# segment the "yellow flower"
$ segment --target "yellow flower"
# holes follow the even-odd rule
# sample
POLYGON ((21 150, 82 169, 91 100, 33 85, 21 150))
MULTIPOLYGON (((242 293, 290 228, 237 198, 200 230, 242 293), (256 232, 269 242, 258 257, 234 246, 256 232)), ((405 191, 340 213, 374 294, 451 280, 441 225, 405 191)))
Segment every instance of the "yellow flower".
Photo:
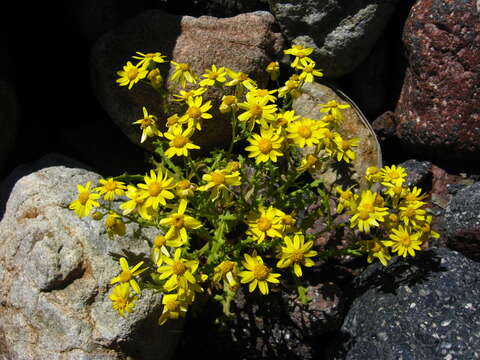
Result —
POLYGON ((277 113, 275 119, 273 123, 274 126, 282 127, 286 127, 287 126, 291 123, 299 119, 301 117, 298 115, 296 115, 294 110, 291 110, 280 113, 277 113))
POLYGON ((179 118, 178 114, 174 114, 170 116, 169 116, 166 121, 166 126, 169 128, 177 126, 181 126, 180 121, 180 116, 179 118))
POLYGON ((345 208, 350 209, 355 199, 353 192, 351 190, 353 186, 348 188, 349 189, 344 190, 339 186, 335 186, 335 190, 339 196, 337 197, 338 202, 336 210, 337 213, 341 214, 345 208))
POLYGON ((168 320, 173 319, 177 319, 185 317, 188 310, 186 303, 180 299, 178 294, 164 294, 162 299, 162 303, 164 306, 162 313, 157 324, 161 325, 165 324, 168 320))
POLYGON ((309 241, 305 242, 303 234, 294 234, 293 239, 288 236, 284 237, 284 246, 281 247, 281 259, 277 263, 277 268, 285 268, 293 265, 294 274, 298 277, 302 277, 302 270, 301 265, 307 267, 311 267, 315 265, 314 261, 310 258, 317 255, 317 251, 311 249, 313 245, 313 241, 309 241))
POLYGON ((388 266, 388 261, 392 258, 385 244, 386 241, 384 241, 374 238, 375 239, 361 241, 361 249, 367 252, 368 256, 367 259, 368 263, 372 263, 375 257, 383 264, 381 265, 388 266))
POLYGON ((160 89, 163 84, 164 81, 159 69, 154 69, 148 72, 147 79, 150 81, 150 85, 155 89, 160 89))
POLYGON ((89 180, 84 187, 78 183, 77 188, 78 194, 78 198, 70 203, 69 208, 75 212, 78 216, 82 218, 88 216, 93 208, 94 207, 99 207, 100 205, 96 200, 100 198, 99 194, 90 191, 91 182, 89 180))
POLYGON ((320 104, 319 106, 321 107, 320 112, 325 113, 332 115, 333 118, 335 123, 339 124, 343 122, 343 115, 341 110, 345 109, 350 108, 350 104, 339 104, 336 100, 333 100, 329 101, 325 104, 320 104))
POLYGON ((397 185, 399 185, 403 184, 407 175, 405 168, 399 167, 395 165, 390 166, 386 166, 381 169, 382 180, 383 180, 382 184, 385 185, 385 183, 389 183, 397 185))
POLYGON ((412 256, 415 256, 415 250, 421 250, 420 246, 422 243, 421 238, 422 232, 416 232, 412 234, 409 232, 408 228, 400 225, 397 229, 392 229, 392 234, 389 235, 390 240, 383 243, 386 245, 392 247, 392 252, 397 252, 399 256, 406 257, 408 253, 412 256))
POLYGON ((316 156, 312 154, 309 154, 304 157, 301 160, 300 166, 298 167, 298 171, 302 172, 305 171, 310 170, 314 170, 320 167, 321 163, 320 159, 316 156))
POLYGON ((163 235, 156 235, 153 241, 152 256, 153 261, 159 266, 163 263, 163 259, 165 256, 169 258, 170 254, 167 249, 165 245, 169 246, 167 238, 163 235))
POLYGON ((218 284, 221 280, 225 280, 231 289, 235 289, 238 285, 237 277, 238 275, 238 267, 237 263, 233 262, 234 261, 225 260, 215 267, 214 272, 213 278, 213 282, 218 284))
POLYGON ((142 144, 148 137, 161 136, 162 136, 162 134, 159 130, 157 126, 157 117, 148 113, 147 109, 143 106, 143 113, 144 117, 132 123, 135 124, 139 124, 142 131, 141 142, 142 144))
POLYGON ((105 222, 105 227, 106 231, 109 235, 113 235, 115 234, 120 236, 124 236, 126 232, 126 226, 122 219, 118 214, 114 213, 111 213, 106 217, 105 222))
POLYGON ((238 100, 236 96, 230 95, 225 95, 222 97, 222 101, 219 107, 220 112, 223 114, 233 111, 236 112, 238 109, 238 105, 237 107, 238 100))
POLYGON ((278 89, 279 98, 280 97, 285 97, 288 95, 292 96, 294 98, 298 97, 300 95, 300 91, 299 89, 301 85, 301 83, 298 75, 294 74, 288 79, 282 87, 278 89))
POLYGON ((336 133, 334 137, 334 142, 336 145, 336 149, 335 153, 337 161, 344 161, 349 164, 351 161, 355 160, 356 156, 355 152, 352 148, 358 146, 359 140, 358 138, 344 139, 340 134, 336 133))
POLYGON ((226 67, 227 74, 232 79, 224 84, 227 86, 234 86, 241 85, 245 88, 250 89, 248 88, 256 87, 256 85, 255 81, 251 79, 248 75, 242 72, 237 72, 231 69, 227 68, 226 67))
POLYGON ((200 88, 189 90, 190 91, 181 90, 180 89, 179 94, 175 94, 173 95, 174 99, 172 100, 177 101, 182 101, 186 102, 189 98, 201 96, 202 94, 206 92, 207 89, 202 87, 198 87, 200 88))
POLYGON ((138 184, 138 187, 144 191, 146 195, 145 206, 148 207, 152 207, 155 211, 161 203, 164 207, 166 204, 166 200, 174 199, 174 196, 169 190, 173 188, 175 185, 172 178, 168 176, 167 172, 163 173, 161 168, 156 172, 150 169, 150 178, 147 174, 144 178, 145 183, 138 184))
POLYGON ((248 140, 251 145, 245 148, 246 151, 250 152, 249 157, 255 158, 256 164, 259 164, 263 162, 271 161, 276 162, 278 156, 283 156, 283 153, 278 150, 282 147, 282 145, 284 138, 278 134, 280 133, 272 128, 260 128, 260 135, 256 134, 252 134, 252 137, 248 139, 248 140))
POLYGON ((426 210, 420 208, 426 203, 418 201, 416 202, 411 202, 404 206, 399 207, 400 212, 399 214, 400 218, 406 226, 411 225, 414 227, 420 226, 418 225, 425 220, 426 210))
POLYGON ((380 170, 379 168, 375 166, 371 166, 366 169, 365 178, 370 184, 376 183, 381 181, 381 175, 380 170))
POLYGON ((278 209, 271 206, 267 209, 260 207, 259 210, 259 214, 250 215, 247 220, 247 224, 249 227, 246 234, 252 236, 259 244, 263 242, 267 237, 275 238, 276 237, 282 237, 283 223, 282 225, 281 219, 278 215, 278 209))
POLYGON ((123 70, 116 72, 121 77, 115 81, 121 86, 128 86, 129 91, 132 87, 132 86, 147 76, 148 71, 143 68, 139 68, 135 66, 130 62, 128 60, 127 65, 123 66, 123 70))
POLYGON ((147 220, 151 219, 152 215, 149 210, 145 205, 145 200, 148 196, 148 193, 141 190, 132 185, 127 185, 127 190, 125 194, 130 200, 126 201, 119 206, 123 211, 123 215, 127 215, 133 212, 138 213, 143 219, 147 220))
POLYGON ((277 216, 280 217, 280 222, 282 226, 281 233, 290 233, 294 231, 295 229, 294 224, 295 226, 296 220, 292 215, 284 213, 284 212, 278 209, 277 210, 277 216))
POLYGON ((125 315, 125 311, 129 312, 133 312, 133 307, 135 306, 135 302, 138 298, 135 296, 131 296, 130 292, 130 288, 128 283, 123 283, 113 288, 112 293, 108 296, 112 302, 112 308, 118 312, 122 317, 125 315))
POLYGON ((206 79, 204 79, 200 81, 200 86, 213 86, 217 83, 223 83, 226 81, 226 77, 227 73, 224 67, 217 68, 216 65, 212 65, 210 69, 205 69, 205 74, 200 75, 206 79))
POLYGON ((100 179, 99 182, 102 186, 94 188, 99 194, 104 196, 104 200, 110 201, 114 200, 115 196, 123 196, 125 193, 126 187, 124 183, 119 181, 116 181, 111 177, 107 179, 100 179))
POLYGON ((316 63, 312 60, 301 63, 296 68, 302 71, 299 76, 299 79, 304 81, 306 83, 310 83, 314 81, 316 76, 317 77, 322 77, 323 73, 319 70, 315 68, 316 63))
POLYGON ((369 190, 367 190, 362 192, 358 206, 356 207, 354 215, 350 218, 350 225, 352 228, 356 226, 360 231, 369 233, 371 227, 376 227, 380 226, 379 222, 384 222, 384 217, 388 215, 387 208, 385 207, 380 207, 376 206, 376 200, 377 194, 369 190))
POLYGON ((135 59, 141 60, 135 65, 139 67, 143 65, 146 69, 152 62, 155 63, 165 63, 166 61, 164 58, 167 56, 163 56, 160 52, 148 53, 136 52, 136 54, 140 56, 131 56, 135 59))
POLYGON ((302 118, 302 120, 291 122, 286 129, 288 133, 287 138, 292 139, 295 144, 299 147, 302 148, 306 146, 311 146, 315 145, 319 143, 321 139, 323 134, 321 129, 326 125, 324 122, 307 118, 302 118))
POLYGON ((264 89, 252 88, 249 92, 250 95, 252 96, 260 98, 266 98, 267 100, 267 102, 274 102, 276 101, 276 97, 273 94, 277 92, 278 90, 276 89, 272 90, 264 89))
POLYGON ((171 214, 167 217, 160 220, 160 225, 169 225, 170 227, 165 237, 170 240, 173 239, 178 239, 181 243, 185 243, 188 239, 187 230, 193 229, 197 229, 202 227, 202 223, 196 219, 190 216, 185 214, 187 203, 187 199, 181 199, 178 206, 177 212, 171 214))
POLYGON ((301 45, 293 45, 292 47, 284 51, 285 54, 288 54, 296 57, 292 63, 291 62, 291 67, 296 68, 300 65, 302 65, 306 63, 311 59, 307 57, 313 52, 313 48, 307 48, 301 45))
POLYGON ((189 64, 185 63, 179 63, 172 61, 169 62, 174 65, 175 69, 171 77, 171 81, 175 81, 181 84, 182 88, 185 88, 187 82, 192 83, 196 83, 196 79, 197 77, 193 71, 190 68, 189 64))
POLYGON ((188 122, 188 127, 195 128, 198 130, 201 130, 201 119, 211 119, 212 115, 208 113, 208 112, 212 106, 210 100, 202 104, 203 100, 202 96, 197 96, 199 97, 188 98, 186 102, 188 106, 186 113, 178 120, 182 123, 188 122))
POLYGON ((122 257, 118 260, 122 271, 118 276, 111 279, 110 284, 114 284, 118 282, 129 284, 137 294, 140 294, 140 288, 137 282, 134 277, 139 275, 143 272, 149 268, 145 268, 138 270, 141 265, 145 262, 141 261, 138 263, 131 269, 130 269, 126 258, 122 257))
POLYGON ((197 186, 187 179, 185 179, 178 182, 177 183, 175 188, 176 190, 176 195, 180 198, 185 198, 193 196, 194 192, 197 188, 197 186))
POLYGON ((257 284, 260 291, 263 295, 267 295, 269 291, 268 283, 279 283, 280 274, 276 273, 272 273, 271 269, 263 263, 263 259, 255 254, 251 256, 247 254, 244 254, 245 261, 242 261, 242 264, 247 270, 240 272, 239 275, 241 278, 241 283, 249 283, 249 292, 253 292, 257 287, 257 284))
POLYGON ((159 278, 162 280, 168 279, 164 286, 167 291, 171 291, 179 287, 185 289, 191 284, 195 284, 196 280, 193 275, 197 269, 199 264, 198 260, 188 260, 181 258, 181 248, 177 248, 173 258, 169 257, 162 258, 167 265, 158 267, 157 270, 160 274, 159 278))
POLYGON ((192 143, 190 138, 195 130, 192 127, 188 128, 183 131, 181 126, 175 126, 170 128, 169 127, 169 131, 164 133, 165 138, 169 139, 169 148, 165 151, 165 155, 169 158, 171 158, 174 156, 189 156, 189 150, 200 149, 200 147, 192 143))
POLYGON ((212 193, 212 200, 216 200, 219 195, 221 190, 228 190, 228 186, 237 186, 241 185, 241 179, 239 171, 228 172, 224 170, 216 170, 211 173, 205 174, 201 178, 208 183, 199 187, 199 191, 205 191, 209 190, 213 188, 212 193))
POLYGON ((275 81, 279 78, 280 72, 280 67, 278 62, 276 60, 275 62, 268 63, 270 64, 266 67, 266 72, 270 75, 270 79, 273 81, 275 81))
POLYGON ((422 190, 414 185, 413 189, 407 189, 404 195, 404 198, 405 202, 409 203, 413 203, 421 201, 427 197, 427 194, 421 194, 422 190))
POLYGON ((256 123, 265 124, 265 122, 272 121, 275 119, 275 113, 277 109, 276 104, 267 104, 269 99, 265 97, 261 98, 255 96, 249 92, 246 96, 246 102, 239 103, 238 106, 241 109, 246 110, 237 117, 239 121, 249 122, 249 131, 251 131, 256 123))

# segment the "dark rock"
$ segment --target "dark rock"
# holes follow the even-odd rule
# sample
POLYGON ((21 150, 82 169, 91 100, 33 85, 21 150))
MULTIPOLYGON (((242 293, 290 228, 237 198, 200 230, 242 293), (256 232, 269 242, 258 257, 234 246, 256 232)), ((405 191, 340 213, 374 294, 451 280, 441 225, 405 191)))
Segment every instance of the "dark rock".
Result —
POLYGON ((396 6, 397 0, 359 0, 346 2, 337 0, 303 0, 299 1, 283 0, 269 0, 271 11, 275 16, 283 34, 290 43, 300 44, 314 48, 314 52, 311 56, 325 72, 327 77, 338 77, 350 72, 365 59, 380 36, 396 6))
POLYGON ((475 166, 474 162, 480 154, 480 113, 478 103, 480 92, 480 28, 479 15, 475 8, 474 1, 419 0, 412 8, 404 29, 403 39, 409 63, 400 97, 395 112, 399 122, 397 129, 398 135, 404 147, 418 154, 428 156, 435 162, 443 166, 449 164, 458 168, 475 166))
POLYGON ((480 181, 474 184, 466 187, 455 194, 448 204, 445 210, 444 221, 448 237, 448 245, 449 247, 462 253, 468 257, 476 260, 480 260, 480 181))
POLYGON ((420 161, 413 159, 411 159, 406 161, 399 164, 399 166, 405 168, 408 175, 406 179, 407 186, 411 187, 416 186, 421 188, 425 191, 429 190, 431 186, 432 176, 431 167, 432 169, 432 163, 425 161, 420 161))
POLYGON ((478 286, 480 279, 480 265, 449 249, 441 248, 418 253, 415 258, 398 260, 386 268, 379 264, 371 265, 355 282, 356 296, 342 326, 343 342, 325 357, 331 359, 474 359, 480 357, 480 290, 478 286))
POLYGON ((376 134, 380 141, 386 141, 394 138, 396 131, 396 119, 395 114, 391 111, 387 111, 378 117, 373 121, 372 126, 376 134))

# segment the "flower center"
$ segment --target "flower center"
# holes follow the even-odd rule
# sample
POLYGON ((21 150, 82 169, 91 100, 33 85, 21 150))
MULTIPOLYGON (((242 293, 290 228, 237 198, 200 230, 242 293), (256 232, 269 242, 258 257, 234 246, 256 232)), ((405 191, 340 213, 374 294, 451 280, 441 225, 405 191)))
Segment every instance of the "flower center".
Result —
POLYGON ((272 225, 272 221, 269 219, 265 217, 261 217, 256 221, 258 229, 263 232, 264 232, 268 231, 271 227, 272 225))
POLYGON ((196 106, 192 106, 188 109, 187 113, 189 117, 195 119, 199 118, 202 114, 201 110, 197 107, 196 106))
POLYGON ((304 67, 303 72, 308 73, 312 73, 314 69, 312 66, 308 65, 304 67))
POLYGON ((168 311, 173 311, 177 310, 180 303, 174 299, 173 299, 166 302, 165 307, 166 307, 168 311))
POLYGON ((259 117, 261 116, 263 111, 261 106, 257 105, 259 104, 255 104, 250 107, 250 112, 253 116, 258 118, 259 117))
POLYGON ((223 261, 219 266, 219 270, 224 274, 228 273, 228 272, 232 271, 234 264, 232 261, 223 261))
POLYGON ((88 191, 85 191, 80 193, 78 198, 79 202, 83 205, 85 205, 88 200, 89 200, 90 194, 88 191))
POLYGON ((265 154, 269 153, 272 149, 273 148, 271 140, 267 139, 261 139, 258 144, 258 147, 261 153, 265 154))
POLYGON ((178 64, 180 65, 178 66, 181 71, 185 72, 190 70, 190 69, 189 65, 185 63, 180 63, 182 64, 178 64))
POLYGON ((106 182, 104 186, 108 191, 114 191, 116 188, 117 186, 115 182, 116 181, 110 180, 106 182))
POLYGON ((212 175, 211 179, 214 184, 219 185, 224 184, 225 182, 225 175, 219 172, 214 172, 212 175))
POLYGON ((312 133, 311 129, 308 126, 302 125, 298 127, 298 133, 301 137, 305 138, 309 138, 312 134, 312 133))
POLYGON ((208 79, 215 80, 219 75, 220 74, 216 72, 212 72, 208 74, 208 79))
POLYGON ((167 122, 167 126, 171 127, 172 126, 178 123, 178 115, 174 114, 176 115, 173 115, 169 117, 168 116, 167 122))
POLYGON ((396 179, 400 177, 400 175, 398 171, 394 170, 395 171, 391 171, 389 175, 391 179, 396 179))
POLYGON ((154 246, 158 248, 162 247, 166 242, 166 237, 162 235, 159 235, 155 237, 154 242, 154 246))
POLYGON ((129 80, 133 80, 137 78, 138 72, 139 72, 137 68, 130 68, 127 72, 127 76, 129 80))
POLYGON ((119 310, 122 310, 126 308, 128 302, 128 298, 123 297, 119 297, 115 300, 116 306, 119 310))
POLYGON ((177 183, 177 188, 181 190, 185 190, 189 188, 191 186, 191 182, 190 181, 185 179, 186 180, 183 180, 177 183))
POLYGON ((302 262, 304 258, 304 252, 302 250, 298 249, 292 252, 290 257, 293 262, 302 262))
POLYGON ((148 189, 149 193, 151 196, 155 196, 159 195, 162 190, 162 187, 160 183, 158 182, 153 182, 149 185, 148 189))
POLYGON ((141 128, 143 129, 153 125, 154 123, 154 119, 151 117, 145 117, 140 124, 141 128))
POLYGON ((414 217, 416 212, 414 208, 408 207, 410 208, 407 208, 404 212, 404 216, 409 217, 407 218, 411 218, 414 217))
POLYGON ((185 146, 188 142, 188 138, 184 136, 180 135, 178 135, 173 139, 172 143, 173 142, 174 147, 179 148, 181 148, 185 146))
POLYGON ((257 96, 261 97, 265 97, 265 96, 269 95, 269 94, 268 90, 264 89, 258 89, 256 93, 257 95, 257 96))
POLYGON ((258 280, 263 281, 267 279, 270 272, 269 268, 263 264, 258 264, 254 266, 253 271, 254 278, 258 280))
POLYGON ((343 150, 347 150, 350 146, 350 142, 347 140, 342 140, 341 145, 341 146, 343 150))
POLYGON ((230 105, 234 104, 236 100, 236 97, 231 95, 230 95, 223 97, 223 102, 224 104, 229 106, 230 105))
POLYGON ((281 220, 282 224, 287 225, 293 225, 295 221, 293 217, 290 215, 286 215, 284 216, 283 216, 281 220))
POLYGON ((381 252, 382 248, 380 244, 376 241, 373 241, 372 244, 371 251, 375 253, 380 252, 381 252))
POLYGON ((180 214, 178 214, 173 217, 173 223, 176 228, 182 228, 184 225, 184 216, 180 214))
POLYGON ((183 275, 184 273, 187 269, 186 265, 181 261, 179 259, 172 264, 172 272, 177 275, 183 275))
POLYGON ((131 272, 129 271, 122 271, 122 272, 119 276, 121 282, 127 282, 131 280, 132 276, 131 272))
POLYGON ((409 247, 411 243, 411 240, 409 235, 407 234, 403 234, 399 236, 399 240, 400 244, 404 246, 405 247, 409 247))

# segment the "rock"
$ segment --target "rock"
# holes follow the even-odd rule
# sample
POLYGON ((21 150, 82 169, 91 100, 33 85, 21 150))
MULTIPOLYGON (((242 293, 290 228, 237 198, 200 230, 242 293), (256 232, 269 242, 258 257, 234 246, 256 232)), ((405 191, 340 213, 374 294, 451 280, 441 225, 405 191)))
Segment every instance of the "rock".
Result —
POLYGON ((397 165, 404 168, 405 168, 407 173, 406 181, 406 185, 410 187, 418 187, 425 191, 430 190, 432 181, 432 163, 425 161, 419 161, 414 159, 410 159, 397 165))
POLYGON ((212 320, 213 314, 219 310, 213 307, 204 309, 197 318, 191 317, 187 323, 185 335, 182 339, 175 357, 183 359, 190 355, 189 349, 196 348, 202 346, 210 348, 209 357, 213 359, 222 359, 226 353, 232 360, 249 359, 283 359, 288 360, 299 359, 317 359, 322 350, 319 340, 327 333, 338 328, 341 324, 345 309, 344 295, 338 286, 330 282, 313 284, 308 287, 308 295, 313 300, 307 305, 302 305, 292 294, 288 295, 284 289, 280 292, 272 292, 266 296, 255 296, 241 289, 232 305, 233 318, 224 322, 223 327, 213 324, 212 320))
MULTIPOLYGON (((165 115, 157 93, 148 86, 141 84, 130 91, 116 83, 116 72, 138 51, 146 52, 159 51, 170 59, 180 63, 187 62, 197 74, 201 74, 213 64, 229 67, 246 73, 259 82, 259 86, 265 86, 269 77, 263 69, 281 52, 283 46, 280 34, 273 31, 274 19, 269 12, 258 12, 243 14, 230 18, 220 19, 204 16, 198 18, 170 15, 158 10, 150 10, 132 19, 98 39, 92 50, 92 79, 97 98, 112 119, 135 144, 139 144, 140 134, 138 126, 133 126, 132 122, 142 117, 142 105, 163 120, 165 115), (255 31, 244 31, 247 29, 255 29, 255 31)), ((193 139, 196 144, 207 147, 224 144, 230 135, 230 122, 220 117, 218 110, 213 120, 205 122, 204 128, 198 137, 193 139)), ((167 87, 175 92, 176 85, 168 82, 167 87)), ((151 150, 149 143, 145 142, 144 147, 151 150)), ((168 73, 163 73, 164 78, 168 78, 168 73)), ((206 93, 203 99, 209 99, 206 93)))
MULTIPOLYGON (((353 167, 349 167, 343 162, 334 166, 334 162, 327 164, 321 172, 314 172, 312 175, 325 181, 325 186, 330 187, 336 185, 351 186, 354 182, 358 182, 363 186, 367 186, 363 178, 366 169, 371 166, 382 167, 382 157, 381 150, 373 130, 370 125, 356 105, 344 94, 337 89, 331 88, 318 83, 306 83, 302 88, 302 94, 293 103, 292 107, 299 115, 314 119, 321 119, 324 114, 319 111, 318 104, 324 104, 331 100, 335 100, 339 103, 347 103, 351 105, 351 108, 343 110, 344 121, 341 127, 341 132, 344 137, 349 138, 359 138, 361 146, 356 147, 356 158, 352 163, 353 167)), ((306 148, 305 153, 312 150, 306 148)))
POLYGON ((0 227, 2 238, 0 245, 0 280, 2 284, 0 291, 0 358, 11 359, 123 359, 128 356, 132 359, 170 359, 177 343, 181 323, 172 323, 166 327, 158 327, 157 322, 161 307, 161 296, 144 289, 133 313, 121 319, 111 307, 109 279, 119 273, 118 261, 111 255, 126 256, 131 262, 138 261, 128 256, 129 251, 145 256, 149 250, 148 242, 133 235, 134 228, 129 226, 126 237, 109 239, 103 229, 103 221, 95 222, 91 218, 79 219, 67 206, 77 195, 76 185, 98 180, 97 174, 81 169, 54 166, 44 168, 19 179, 12 191, 0 227))
POLYGON ((449 247, 462 253, 468 257, 476 260, 480 260, 480 182, 476 182, 475 184, 465 187, 457 192, 452 198, 446 207, 444 218, 445 229, 447 230, 448 242, 449 247))
POLYGON ((340 0, 303 0, 299 1, 283 0, 269 0, 271 10, 278 22, 283 34, 290 43, 313 47, 315 52, 311 56, 323 70, 328 77, 338 77, 349 73, 365 59, 380 36, 396 6, 397 0, 361 0, 345 2, 340 0))
POLYGON ((365 272, 356 279, 354 287, 357 295, 342 325, 343 341, 326 359, 474 359, 480 357, 480 290, 477 284, 480 280, 480 265, 449 249, 441 248, 418 253, 416 257, 405 260, 398 260, 390 266, 385 268, 378 264, 370 265, 365 272))
POLYGON ((480 92, 480 24, 473 1, 420 0, 415 3, 405 24, 403 38, 409 63, 402 89, 395 111, 399 123, 397 127, 398 136, 404 147, 417 154, 422 154, 442 166, 449 165, 458 167, 473 167, 480 153, 480 115, 478 103, 480 92))

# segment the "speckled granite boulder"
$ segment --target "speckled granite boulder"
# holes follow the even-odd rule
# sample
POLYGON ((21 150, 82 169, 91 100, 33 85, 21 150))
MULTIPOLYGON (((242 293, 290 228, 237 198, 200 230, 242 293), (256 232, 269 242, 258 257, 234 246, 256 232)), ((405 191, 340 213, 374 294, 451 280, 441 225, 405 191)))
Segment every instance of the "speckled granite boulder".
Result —
POLYGON ((349 73, 365 59, 372 49, 382 32, 396 6, 397 0, 302 0, 298 1, 286 0, 269 0, 271 10, 280 26, 284 35, 289 42, 300 44, 315 48, 312 56, 318 63, 318 67, 324 70, 326 77, 338 77, 349 73))
POLYGON ((133 236, 133 228, 129 227, 126 237, 109 239, 103 228, 103 222, 95 222, 89 218, 79 219, 67 206, 76 196, 76 185, 98 180, 99 176, 86 170, 59 166, 42 168, 19 179, 12 190, 0 228, 0 359, 52 359, 82 359, 109 360, 124 359, 128 356, 132 359, 169 359, 174 352, 180 332, 180 324, 173 323, 166 327, 158 327, 157 322, 161 309, 161 296, 148 290, 143 291, 133 314, 122 319, 113 309, 108 295, 111 289, 108 281, 119 272, 119 266, 112 254, 124 256, 124 251, 148 254, 148 242, 133 236))
POLYGON ((480 264, 470 260, 458 253, 445 248, 441 248, 418 253, 417 257, 395 262, 390 267, 384 268, 378 264, 369 266, 365 272, 357 278, 355 288, 358 297, 354 300, 342 326, 343 342, 328 358, 341 360, 388 359, 475 359, 480 358, 480 289, 478 285, 480 278, 480 264))
POLYGON ((403 38, 409 64, 400 97, 395 112, 397 119, 397 134, 403 145, 411 151, 433 160, 440 164, 449 164, 453 166, 469 166, 477 160, 480 153, 480 102, 480 19, 480 14, 477 10, 475 0, 450 1, 438 0, 420 0, 415 3, 405 24, 403 38))

